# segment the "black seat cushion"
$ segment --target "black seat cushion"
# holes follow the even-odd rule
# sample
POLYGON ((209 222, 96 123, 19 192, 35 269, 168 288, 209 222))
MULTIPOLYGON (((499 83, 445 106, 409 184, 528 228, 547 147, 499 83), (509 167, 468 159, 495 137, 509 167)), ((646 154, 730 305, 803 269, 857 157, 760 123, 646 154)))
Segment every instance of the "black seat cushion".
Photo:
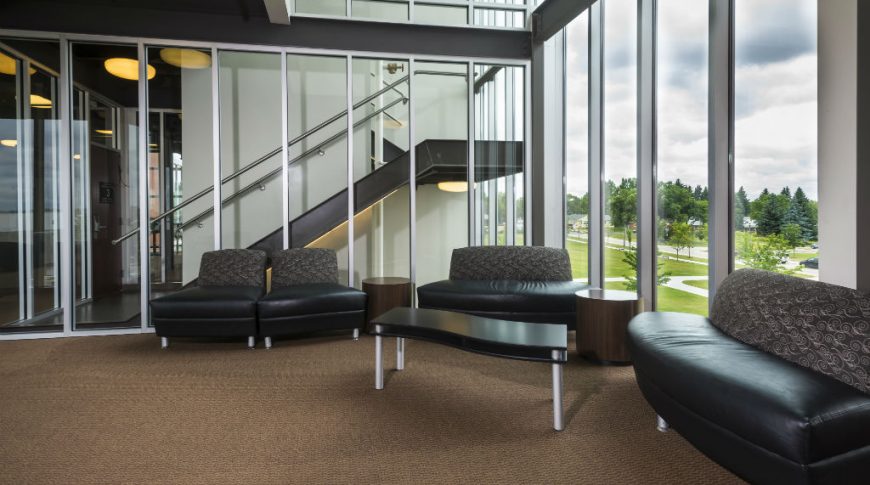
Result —
POLYGON ((457 311, 495 318, 543 323, 563 323, 573 327, 576 313, 576 292, 589 287, 585 283, 572 281, 522 281, 500 280, 483 281, 463 280, 445 280, 418 287, 419 307, 457 311))
POLYGON ((256 336, 257 302, 264 292, 261 287, 241 286, 195 286, 152 300, 150 304, 153 321, 158 335, 163 336, 187 336, 191 337, 202 336, 206 337, 217 336, 256 336))
MULTIPOLYGON (((692 413, 737 437, 794 462, 801 466, 870 446, 870 396, 842 382, 750 346, 726 335, 703 317, 676 313, 643 313, 632 320, 628 330, 629 343, 639 384, 655 386, 656 390, 692 413)), ((728 455, 727 445, 717 444, 722 450, 704 449, 705 453, 728 455)))
POLYGON ((302 285, 288 286, 275 289, 259 301, 259 314, 261 318, 271 318, 287 316, 306 315, 321 313, 365 310, 366 302, 366 294, 359 290, 334 283, 318 283, 302 285))

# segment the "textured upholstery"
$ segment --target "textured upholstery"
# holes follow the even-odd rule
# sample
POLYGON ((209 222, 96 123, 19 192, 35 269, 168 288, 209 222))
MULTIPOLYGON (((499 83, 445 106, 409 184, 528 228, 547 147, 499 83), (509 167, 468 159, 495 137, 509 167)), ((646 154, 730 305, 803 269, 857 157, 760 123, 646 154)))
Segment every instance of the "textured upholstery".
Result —
POLYGON ((718 290, 711 313, 713 324, 729 335, 741 341, 787 360, 837 379, 870 394, 870 297, 848 288, 758 270, 742 269, 728 276, 718 290))
POLYGON ((266 253, 262 251, 242 249, 227 249, 207 252, 202 255, 198 281, 199 286, 240 286, 265 287, 265 281, 266 253))
POLYGON ((634 317, 628 329, 628 341, 639 387, 653 408, 677 431, 704 453, 742 478, 754 483, 864 483, 870 470, 870 396, 841 382, 785 360, 727 336, 704 317, 679 313, 647 312, 634 317))
POLYGON ((364 292, 335 283, 313 283, 280 287, 275 289, 259 301, 258 308, 260 335, 273 337, 322 330, 365 328, 366 295, 364 292))
POLYGON ((329 249, 311 248, 298 248, 275 252, 272 256, 272 288, 278 288, 287 286, 318 283, 338 283, 338 270, 337 257, 335 251, 329 249))
POLYGON ((572 277, 570 261, 566 250, 562 249, 534 246, 480 246, 455 249, 452 254, 450 269, 450 280, 502 280, 525 281, 570 281, 572 277))

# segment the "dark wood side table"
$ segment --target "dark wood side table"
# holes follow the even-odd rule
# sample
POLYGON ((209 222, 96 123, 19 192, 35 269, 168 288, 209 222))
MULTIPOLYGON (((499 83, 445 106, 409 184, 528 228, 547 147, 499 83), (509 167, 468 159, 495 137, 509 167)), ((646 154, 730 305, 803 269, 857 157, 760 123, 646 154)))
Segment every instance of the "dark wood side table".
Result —
POLYGON ((576 293, 577 322, 576 329, 576 345, 578 353, 585 358, 601 363, 630 364, 630 357, 625 344, 627 327, 630 320, 643 310, 643 302, 635 292, 615 290, 587 289, 576 293))
MULTIPOLYGON (((402 277, 374 277, 362 280, 362 289, 367 295, 367 320, 371 324, 372 320, 397 307, 411 307, 412 285, 410 279, 402 277)), ((397 369, 402 370, 404 366, 404 338, 397 338, 397 369)))

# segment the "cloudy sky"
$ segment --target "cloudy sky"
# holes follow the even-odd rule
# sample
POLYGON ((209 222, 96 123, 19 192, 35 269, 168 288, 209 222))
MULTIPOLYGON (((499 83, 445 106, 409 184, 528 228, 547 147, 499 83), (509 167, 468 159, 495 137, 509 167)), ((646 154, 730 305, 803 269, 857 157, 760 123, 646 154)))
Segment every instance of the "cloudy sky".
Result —
MULTIPOLYGON (((753 198, 765 187, 778 192, 783 186, 802 187, 813 200, 817 193, 817 125, 816 0, 736 0, 736 186, 743 186, 753 198)), ((707 185, 707 67, 708 3, 694 0, 659 0, 658 122, 659 130, 659 180, 666 181, 678 178, 691 185, 707 185)), ((634 177, 636 170, 636 0, 606 0, 605 31, 605 169, 607 178, 634 177)), ((587 38, 588 18, 585 13, 571 24, 568 31, 568 192, 582 194, 587 188, 587 38)))

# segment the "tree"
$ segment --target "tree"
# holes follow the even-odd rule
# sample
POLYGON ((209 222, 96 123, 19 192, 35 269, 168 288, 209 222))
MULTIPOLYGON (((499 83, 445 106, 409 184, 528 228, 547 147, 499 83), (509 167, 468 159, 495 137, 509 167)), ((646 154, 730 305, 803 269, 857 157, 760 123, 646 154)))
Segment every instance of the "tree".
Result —
MULTIPOLYGON (((625 275, 626 281, 625 286, 626 290, 633 291, 637 291, 638 253, 636 248, 632 248, 625 251, 624 252, 622 261, 628 265, 631 269, 630 273, 625 275)), ((657 286, 665 286, 670 280, 671 273, 663 271, 664 263, 660 257, 657 257, 656 272, 657 286)))
POLYGON ((616 187, 610 195, 609 199, 611 223, 615 227, 622 228, 624 236, 624 243, 627 239, 629 247, 631 244, 631 226, 636 222, 637 214, 637 190, 636 179, 630 178, 628 179, 622 179, 620 185, 616 187))
POLYGON ((756 201, 752 202, 754 216, 752 217, 757 220, 759 234, 764 236, 778 234, 783 224, 784 217, 787 209, 790 198, 786 198, 784 194, 776 195, 771 194, 765 189, 756 201))
POLYGON ((694 243, 695 239, 694 233, 692 227, 685 223, 681 222, 672 223, 668 241, 670 246, 674 248, 678 259, 681 250, 691 248, 694 243))
POLYGON ((738 250, 738 255, 743 262, 749 267, 786 274, 794 273, 794 270, 786 268, 783 264, 789 253, 788 245, 782 237, 778 235, 767 237, 753 236, 746 233, 740 242, 740 246, 738 250))
POLYGON ((817 238, 818 230, 817 207, 815 202, 808 199, 805 194, 802 188, 798 187, 794 194, 791 203, 798 218, 796 221, 791 221, 799 224, 802 229, 802 237, 806 240, 814 240, 817 238))
POLYGON ((581 197, 568 193, 566 199, 566 204, 567 214, 575 215, 588 214, 589 210, 589 198, 588 193, 581 197))
POLYGON ((744 218, 750 215, 750 203, 744 188, 742 185, 735 194, 734 203, 734 225, 736 230, 744 230, 744 218))
POLYGON ((793 251, 796 247, 800 246, 803 241, 802 233, 802 229, 800 225, 795 223, 790 223, 784 225, 781 231, 781 236, 788 247, 793 251))

